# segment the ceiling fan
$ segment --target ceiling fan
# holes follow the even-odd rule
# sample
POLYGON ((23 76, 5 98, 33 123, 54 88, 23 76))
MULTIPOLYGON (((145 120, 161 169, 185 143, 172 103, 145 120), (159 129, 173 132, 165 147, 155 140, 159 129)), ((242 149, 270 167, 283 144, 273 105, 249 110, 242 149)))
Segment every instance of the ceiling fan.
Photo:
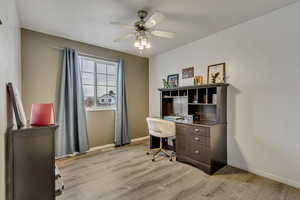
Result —
POLYGON ((146 19, 148 15, 148 12, 144 10, 140 10, 136 13, 140 19, 136 22, 135 22, 133 26, 125 24, 118 22, 111 22, 111 24, 119 27, 131 30, 134 30, 134 32, 124 35, 114 40, 114 42, 120 42, 120 41, 128 39, 132 37, 135 37, 134 46, 140 50, 144 50, 146 48, 151 48, 151 44, 149 38, 150 36, 154 36, 171 39, 175 37, 175 33, 171 32, 168 32, 160 30, 155 30, 154 28, 155 26, 163 21, 165 17, 164 15, 158 12, 156 12, 147 19, 146 19))

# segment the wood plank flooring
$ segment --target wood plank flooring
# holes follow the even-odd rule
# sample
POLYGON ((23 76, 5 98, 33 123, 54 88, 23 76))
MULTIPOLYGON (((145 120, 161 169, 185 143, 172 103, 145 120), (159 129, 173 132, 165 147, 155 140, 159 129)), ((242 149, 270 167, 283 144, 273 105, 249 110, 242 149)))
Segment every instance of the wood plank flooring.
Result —
POLYGON ((56 162, 61 169, 65 184, 65 190, 62 196, 58 197, 57 200, 300 200, 300 190, 247 172, 228 166, 222 169, 216 174, 212 176, 208 176, 200 170, 189 165, 181 163, 175 161, 171 162, 167 159, 163 159, 155 162, 151 162, 151 156, 146 155, 147 143, 141 143, 102 152, 95 152, 69 159, 56 162))

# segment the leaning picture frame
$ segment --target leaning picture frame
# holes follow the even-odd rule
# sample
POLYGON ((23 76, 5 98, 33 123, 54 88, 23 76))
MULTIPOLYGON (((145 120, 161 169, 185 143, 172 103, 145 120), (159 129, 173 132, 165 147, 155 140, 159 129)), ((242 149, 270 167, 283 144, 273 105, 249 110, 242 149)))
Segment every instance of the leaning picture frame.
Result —
POLYGON ((168 75, 167 79, 168 85, 169 83, 170 88, 174 88, 178 87, 179 78, 179 74, 171 74, 173 75, 168 75))
POLYGON ((8 84, 7 82, 7 87, 9 102, 10 100, 9 105, 11 105, 13 109, 15 118, 16 119, 17 127, 20 128, 26 125, 26 117, 21 99, 20 95, 18 91, 13 85, 10 81, 8 84))

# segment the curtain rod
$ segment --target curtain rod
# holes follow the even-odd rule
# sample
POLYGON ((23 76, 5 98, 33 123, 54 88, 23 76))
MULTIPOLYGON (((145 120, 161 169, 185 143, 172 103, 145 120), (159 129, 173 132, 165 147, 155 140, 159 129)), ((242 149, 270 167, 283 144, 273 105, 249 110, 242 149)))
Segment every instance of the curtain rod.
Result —
MULTIPOLYGON (((91 54, 84 53, 79 51, 79 49, 75 49, 77 50, 79 55, 88 57, 92 58, 96 58, 108 61, 115 62, 119 62, 120 59, 114 59, 102 57, 91 54)), ((49 47, 56 50, 63 50, 66 48, 60 47, 49 47)))

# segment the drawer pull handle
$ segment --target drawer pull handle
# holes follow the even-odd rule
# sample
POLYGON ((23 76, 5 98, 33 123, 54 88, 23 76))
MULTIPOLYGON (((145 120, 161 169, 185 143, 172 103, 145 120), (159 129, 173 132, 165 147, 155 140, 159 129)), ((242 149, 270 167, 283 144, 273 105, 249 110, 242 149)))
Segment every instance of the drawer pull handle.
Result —
POLYGON ((193 151, 196 153, 194 154, 199 154, 200 153, 199 150, 193 151))
POLYGON ((195 129, 196 132, 199 132, 199 129, 195 129))
POLYGON ((199 141, 201 139, 198 137, 193 138, 197 141, 199 141))

